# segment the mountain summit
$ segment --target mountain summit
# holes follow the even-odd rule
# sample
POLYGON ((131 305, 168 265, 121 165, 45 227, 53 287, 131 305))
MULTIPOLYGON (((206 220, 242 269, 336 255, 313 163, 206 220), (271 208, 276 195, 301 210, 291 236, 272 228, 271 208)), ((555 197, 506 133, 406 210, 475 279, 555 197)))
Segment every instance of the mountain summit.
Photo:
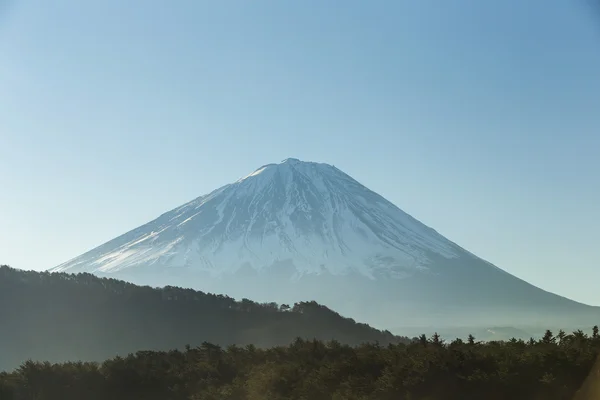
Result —
POLYGON ((117 277, 143 284, 160 285, 175 284, 259 300, 287 302, 314 299, 354 317, 378 325, 428 324, 433 323, 464 324, 483 317, 491 323, 527 321, 534 317, 542 322, 577 318, 581 314, 598 313, 595 309, 543 291, 478 258, 404 212, 393 204, 333 166, 290 158, 276 164, 267 164, 235 182, 224 186, 162 215, 156 219, 84 254, 54 268, 52 272, 86 272, 117 277))
POLYGON ((278 163, 265 165, 237 181, 198 198, 159 217, 155 220, 85 254, 57 267, 53 271, 83 271, 108 273, 121 271, 129 268, 160 264, 170 268, 188 267, 216 276, 235 273, 245 266, 257 271, 265 271, 276 262, 291 261, 295 268, 295 279, 307 274, 318 274, 326 271, 334 275, 354 272, 371 279, 379 277, 404 277, 428 268, 428 251, 446 258, 455 258, 462 252, 458 247, 338 169, 327 164, 304 162, 291 158, 278 163))

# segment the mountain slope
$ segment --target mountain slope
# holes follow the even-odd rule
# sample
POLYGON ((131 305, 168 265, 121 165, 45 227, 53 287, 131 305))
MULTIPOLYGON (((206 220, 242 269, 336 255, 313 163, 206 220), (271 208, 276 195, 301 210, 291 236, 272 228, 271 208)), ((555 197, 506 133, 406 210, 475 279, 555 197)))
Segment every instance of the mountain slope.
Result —
POLYGON ((380 326, 432 323, 465 324, 486 317, 488 324, 510 324, 535 317, 542 323, 580 319, 599 314, 597 310, 540 290, 480 259, 423 224, 333 166, 289 159, 280 163, 265 165, 245 177, 162 215, 157 219, 57 267, 51 271, 85 272, 118 277, 136 282, 155 285, 178 284, 250 298, 288 302, 311 298, 380 326))
POLYGON ((230 297, 171 287, 156 289, 142 287, 112 279, 102 279, 89 274, 54 274, 22 271, 0 266, 0 365, 0 370, 14 368, 27 359, 55 361, 100 360, 141 350, 168 350, 189 345, 198 346, 205 341, 225 346, 230 344, 263 346, 286 345, 298 337, 306 338, 335 339, 343 343, 352 344, 367 342, 395 343, 409 340, 380 331, 346 318, 314 302, 297 303, 290 308, 279 308, 275 303, 259 304, 248 300, 236 301, 230 297))
POLYGON ((53 271, 89 271, 110 273, 133 267, 160 264, 173 268, 191 266, 197 271, 204 271, 214 276, 237 272, 245 264, 255 270, 264 269, 277 261, 290 260, 294 263, 298 277, 312 273, 319 273, 324 269, 335 275, 355 272, 370 278, 383 275, 399 277, 413 274, 417 269, 426 269, 427 253, 431 251, 448 258, 457 257, 461 250, 431 229, 421 224, 386 200, 335 168, 325 164, 305 163, 292 158, 281 163, 264 166, 233 184, 227 185, 165 214, 157 219, 75 259, 53 269, 53 271))

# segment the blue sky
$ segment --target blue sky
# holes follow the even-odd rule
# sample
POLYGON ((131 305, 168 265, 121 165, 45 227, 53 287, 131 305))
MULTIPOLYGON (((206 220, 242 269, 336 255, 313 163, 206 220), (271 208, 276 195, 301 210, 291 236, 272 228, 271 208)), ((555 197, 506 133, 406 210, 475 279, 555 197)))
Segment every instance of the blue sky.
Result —
POLYGON ((543 288, 585 302, 600 305, 598 247, 600 211, 600 19, 583 1, 561 0, 482 0, 298 1, 156 1, 4 0, 0 19, 0 262, 24 269, 45 269, 70 259, 185 202, 244 175, 262 165, 289 157, 332 163, 460 245, 504 269, 543 288))

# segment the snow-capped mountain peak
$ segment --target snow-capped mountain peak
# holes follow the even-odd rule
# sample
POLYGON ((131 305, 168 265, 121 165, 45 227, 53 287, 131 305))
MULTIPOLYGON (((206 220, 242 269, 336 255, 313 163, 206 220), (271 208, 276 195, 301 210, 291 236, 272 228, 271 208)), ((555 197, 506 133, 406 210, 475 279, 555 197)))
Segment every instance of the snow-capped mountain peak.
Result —
POLYGON ((247 266, 256 271, 267 270, 277 263, 290 262, 295 268, 295 276, 327 272, 333 275, 355 273, 371 278, 382 276, 400 278, 427 269, 432 254, 446 258, 458 257, 461 249, 335 167, 324 163, 304 162, 294 158, 289 158, 277 164, 267 164, 236 181, 164 214, 152 221, 53 269, 53 271, 80 271, 109 273, 129 269, 161 266, 167 268, 184 267, 216 276, 233 273, 247 266))
POLYGON ((290 158, 276 164, 267 164, 235 181, 170 211, 154 220, 53 269, 52 271, 87 272, 154 286, 177 285, 261 301, 274 301, 291 304, 298 301, 315 300, 342 313, 379 327, 470 324, 512 325, 541 319, 551 325, 594 320, 600 314, 598 310, 541 290, 480 259, 416 220, 385 199, 333 166, 290 158))

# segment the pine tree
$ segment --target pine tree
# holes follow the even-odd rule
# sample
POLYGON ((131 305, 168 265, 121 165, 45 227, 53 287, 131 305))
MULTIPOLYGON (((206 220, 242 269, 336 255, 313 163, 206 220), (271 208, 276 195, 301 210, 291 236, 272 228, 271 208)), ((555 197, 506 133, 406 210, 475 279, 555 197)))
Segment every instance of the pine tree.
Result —
POLYGON ((431 339, 431 343, 437 346, 441 346, 443 343, 442 339, 441 339, 439 334, 436 332, 432 335, 431 339))
POLYGON ((475 343, 475 337, 471 334, 469 334, 468 339, 468 344, 470 345, 474 345, 475 343))
POLYGON ((557 336, 559 343, 560 344, 564 344, 565 338, 566 338, 566 334, 565 334, 564 330, 560 329, 557 336))
POLYGON ((554 343, 555 339, 554 340, 553 334, 550 330, 546 330, 546 331, 542 339, 542 342, 546 344, 550 344, 554 343))

